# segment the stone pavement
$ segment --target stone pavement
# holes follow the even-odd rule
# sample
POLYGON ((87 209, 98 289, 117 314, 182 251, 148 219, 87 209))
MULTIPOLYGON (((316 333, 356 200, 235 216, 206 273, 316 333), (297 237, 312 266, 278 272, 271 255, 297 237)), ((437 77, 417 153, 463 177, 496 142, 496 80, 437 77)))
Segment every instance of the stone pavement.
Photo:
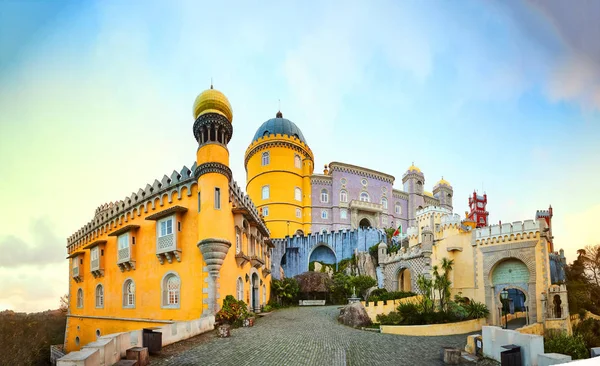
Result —
MULTIPOLYGON (((336 319, 339 312, 338 306, 293 308, 279 310, 257 320, 254 327, 233 329, 231 338, 218 339, 213 331, 198 337, 205 337, 199 342, 192 340, 186 348, 161 357, 152 357, 151 361, 152 365, 307 365, 442 365, 440 358, 441 347, 448 346, 464 348, 466 341, 466 335, 427 337, 414 337, 384 334, 354 329, 338 324, 336 319)), ((164 351, 176 346, 165 347, 164 351)))

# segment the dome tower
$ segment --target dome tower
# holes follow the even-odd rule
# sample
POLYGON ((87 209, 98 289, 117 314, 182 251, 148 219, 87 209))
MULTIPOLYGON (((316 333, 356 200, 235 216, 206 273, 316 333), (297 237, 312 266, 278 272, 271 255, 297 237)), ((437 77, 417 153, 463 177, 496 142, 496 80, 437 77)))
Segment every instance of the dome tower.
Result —
POLYGON ((262 212, 272 238, 282 238, 288 235, 294 235, 299 229, 304 233, 310 232, 311 216, 311 185, 310 178, 314 169, 314 157, 300 129, 290 120, 283 118, 282 112, 278 112, 275 117, 265 122, 259 127, 246 151, 244 163, 247 175, 247 182, 246 191, 256 205, 262 212))
POLYGON ((440 202, 441 207, 449 209, 451 212, 453 209, 452 203, 453 193, 453 189, 450 183, 443 178, 435 184, 433 191, 434 197, 438 199, 440 202))

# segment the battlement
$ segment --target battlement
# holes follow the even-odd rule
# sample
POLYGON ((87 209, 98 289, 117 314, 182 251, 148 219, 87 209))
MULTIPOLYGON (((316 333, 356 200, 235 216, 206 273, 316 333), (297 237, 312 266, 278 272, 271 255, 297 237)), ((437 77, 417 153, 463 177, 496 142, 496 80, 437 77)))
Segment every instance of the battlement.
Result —
POLYGON ((419 228, 415 226, 412 226, 407 228, 406 233, 409 238, 418 236, 419 230, 419 228))
POLYGON ((415 245, 407 249, 403 247, 396 253, 387 254, 384 258, 379 258, 379 262, 386 263, 395 262, 401 260, 407 260, 409 259, 423 256, 422 250, 420 245, 415 245))
POLYGON ((233 204, 234 207, 243 208, 247 210, 252 218, 260 227, 265 235, 270 234, 263 219, 258 210, 249 196, 238 186, 236 182, 232 180, 229 185, 230 189, 230 200, 233 204))
POLYGON ((530 235, 540 231, 540 223, 534 220, 526 220, 524 221, 517 221, 512 223, 508 223, 500 225, 493 225, 481 228, 475 229, 475 236, 476 240, 497 240, 501 238, 506 237, 510 240, 512 236, 519 238, 532 237, 530 235))
POLYGON ((449 209, 438 206, 432 205, 431 206, 427 206, 423 208, 416 211, 416 215, 418 219, 420 215, 421 216, 427 214, 435 213, 444 214, 450 214, 452 213, 449 209))
POLYGON ((82 240, 86 240, 92 235, 96 235, 95 232, 98 228, 108 224, 112 227, 117 225, 117 219, 121 221, 129 216, 134 217, 134 209, 140 216, 142 207, 146 213, 150 204, 155 209, 155 200, 159 200, 161 206, 165 195, 170 203, 175 192, 180 200, 183 188, 187 188, 187 194, 191 196, 191 186, 196 183, 194 178, 193 173, 197 166, 195 162, 190 169, 185 166, 178 172, 174 170, 170 176, 165 175, 159 182, 156 178, 152 185, 146 184, 144 189, 140 188, 137 193, 133 193, 125 199, 100 205, 95 211, 93 219, 67 238, 67 247, 77 243, 82 240))
POLYGON ((460 225, 462 221, 461 220, 461 216, 458 214, 447 214, 441 217, 441 224, 442 226, 453 225, 460 225))
POLYGON ((408 193, 397 189, 393 189, 392 191, 393 195, 393 198, 399 199, 408 200, 409 196, 409 194, 408 193))

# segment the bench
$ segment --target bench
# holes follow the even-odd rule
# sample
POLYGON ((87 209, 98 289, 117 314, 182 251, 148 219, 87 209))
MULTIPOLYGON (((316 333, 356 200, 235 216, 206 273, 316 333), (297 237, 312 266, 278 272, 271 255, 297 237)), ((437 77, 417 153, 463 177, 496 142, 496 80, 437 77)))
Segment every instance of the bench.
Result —
POLYGON ((321 306, 325 305, 326 300, 300 300, 299 303, 300 306, 314 306, 318 305, 321 306))

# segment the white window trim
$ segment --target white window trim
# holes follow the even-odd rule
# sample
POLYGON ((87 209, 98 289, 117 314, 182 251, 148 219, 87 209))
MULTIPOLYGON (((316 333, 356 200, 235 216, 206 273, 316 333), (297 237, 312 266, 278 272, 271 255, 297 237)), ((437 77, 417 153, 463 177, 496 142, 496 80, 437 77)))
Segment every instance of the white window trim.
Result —
POLYGON ((301 218, 302 214, 301 210, 300 208, 296 208, 296 216, 297 218, 301 218))
MULTIPOLYGON (((175 230, 175 217, 176 216, 172 215, 158 220, 157 224, 158 230, 157 235, 159 238, 162 237, 174 234, 175 230), (162 229, 161 231, 163 222, 164 223, 168 223, 166 222, 171 221, 171 233, 166 233, 163 236, 162 229)), ((165 232, 167 231, 169 225, 165 225, 165 232)))
POLYGON ((295 167, 301 169, 302 167, 302 161, 301 157, 297 154, 295 154, 294 157, 294 163, 295 167))
POLYGON ((340 219, 345 220, 347 220, 347 210, 345 209, 341 209, 340 212, 340 219))
POLYGON ((123 308, 129 309, 133 309, 135 308, 136 298, 136 288, 135 283, 132 278, 128 278, 124 281, 123 286, 123 290, 122 288, 123 295, 122 302, 123 308), (128 283, 132 283, 133 285, 133 304, 129 304, 129 294, 127 291, 128 283))
POLYGON ((244 299, 244 283, 242 278, 240 275, 236 281, 236 297, 238 301, 241 300, 243 301, 244 299))
POLYGON ((344 202, 344 203, 348 202, 348 194, 346 190, 341 190, 340 193, 340 202, 344 202))
POLYGON ((268 217, 269 215, 269 207, 267 206, 263 206, 262 211, 264 217, 268 217))
POLYGON ((370 197, 368 193, 363 191, 364 192, 361 192, 359 196, 359 200, 365 202, 370 202, 370 197), (363 195, 367 196, 366 197, 366 200, 363 200, 363 195))
POLYGON ((261 191, 261 196, 263 200, 270 199, 270 185, 263 185, 261 191), (266 196, 265 194, 266 192, 266 196))
POLYGON ((214 209, 219 210, 221 209, 221 200, 222 200, 220 187, 215 187, 214 190, 214 209))
POLYGON ((82 289, 80 287, 77 291, 76 298, 76 307, 79 308, 83 308, 84 300, 84 294, 82 289), (81 294, 81 296, 78 295, 81 294))
POLYGON ((321 219, 328 219, 328 212, 326 210, 322 210, 321 213, 321 219))
POLYGON ((301 188, 297 187, 295 187, 294 192, 294 197, 296 201, 302 201, 302 192, 301 188), (299 195, 298 193, 299 191, 299 195))
POLYGON ((165 273, 161 279, 161 308, 166 309, 179 309, 182 301, 182 282, 180 277, 177 272, 173 271, 169 271, 165 273), (169 295, 166 286, 168 278, 172 275, 179 279, 179 289, 178 300, 179 300, 177 304, 168 304, 169 299, 169 295))
POLYGON ((323 203, 328 203, 329 201, 329 194, 327 190, 326 189, 322 189, 320 193, 320 201, 323 203))
POLYGON ((403 214, 402 213, 402 207, 400 203, 396 203, 395 206, 395 213, 399 215, 403 214))
POLYGON ((383 209, 386 209, 387 211, 388 207, 388 202, 386 198, 382 198, 381 201, 381 203, 383 207, 383 209))
POLYGON ((266 151, 261 154, 261 165, 264 166, 269 165, 270 163, 270 152, 268 151, 266 151))
POLYGON ((105 301, 105 294, 104 289, 102 284, 98 284, 95 288, 95 308, 99 309, 103 309, 104 307, 105 301), (101 297, 98 296, 98 289, 102 290, 101 291, 101 297), (100 306, 99 303, 99 298, 100 300, 100 306))

